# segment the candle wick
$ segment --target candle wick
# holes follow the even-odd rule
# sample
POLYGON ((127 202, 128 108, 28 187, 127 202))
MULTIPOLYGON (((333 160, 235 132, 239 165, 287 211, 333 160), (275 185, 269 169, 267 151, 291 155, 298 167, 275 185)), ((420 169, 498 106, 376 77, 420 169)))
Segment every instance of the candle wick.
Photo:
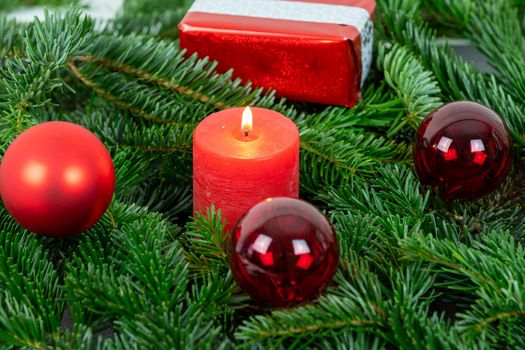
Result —
POLYGON ((249 132, 250 131, 246 130, 244 132, 244 137, 249 137, 249 132))

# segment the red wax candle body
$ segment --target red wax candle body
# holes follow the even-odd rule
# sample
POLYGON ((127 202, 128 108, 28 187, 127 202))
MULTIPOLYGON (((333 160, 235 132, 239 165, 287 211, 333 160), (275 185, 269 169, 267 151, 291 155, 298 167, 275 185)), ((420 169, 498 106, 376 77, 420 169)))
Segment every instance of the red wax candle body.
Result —
POLYGON ((222 111, 211 115, 198 125, 194 133, 193 160, 193 196, 194 212, 205 212, 213 203, 217 209, 221 209, 226 222, 226 228, 231 229, 242 215, 254 205, 270 197, 290 197, 297 198, 299 194, 299 133, 295 124, 283 115, 274 111, 253 107, 253 125, 250 132, 243 132, 243 108, 235 108, 222 111))

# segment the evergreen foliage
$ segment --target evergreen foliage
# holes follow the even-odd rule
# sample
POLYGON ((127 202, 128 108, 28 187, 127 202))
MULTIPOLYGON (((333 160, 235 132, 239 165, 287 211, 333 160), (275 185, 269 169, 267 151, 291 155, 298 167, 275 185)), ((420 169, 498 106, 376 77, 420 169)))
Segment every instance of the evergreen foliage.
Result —
MULTIPOLYGON (((47 13, 44 20, 25 25, 0 15, 0 143, 3 153, 14 137, 33 124, 49 120, 68 120, 87 126, 105 142, 113 157, 117 174, 117 190, 113 203, 100 221, 80 237, 61 240, 38 237, 21 228, 2 207, 0 211, 0 349, 233 349, 454 349, 525 348, 525 252, 523 247, 525 178, 520 159, 525 142, 525 73, 524 1, 512 0, 378 0, 376 60, 361 100, 354 109, 293 103, 275 98, 274 92, 251 88, 250 84, 216 72, 216 62, 185 55, 178 47, 176 26, 190 5, 190 0, 126 0, 122 12, 112 21, 98 25, 75 9, 47 13), (198 122, 214 111, 247 104, 279 110, 297 123, 301 134, 301 186, 303 198, 315 202, 327 213, 336 228, 341 248, 340 266, 335 281, 318 301, 290 309, 270 310, 256 307, 236 285, 229 270, 228 241, 219 207, 191 219, 191 167, 192 133, 198 122), (444 203, 428 189, 421 187, 411 168, 411 139, 423 118, 442 103, 463 99, 478 101, 496 110, 506 120, 515 140, 515 166, 507 184, 487 198, 471 203, 444 203), (450 45, 436 41, 436 31, 465 35, 485 54, 496 73, 483 73, 456 55, 450 45)), ((28 2, 12 1, 17 6, 28 2)))

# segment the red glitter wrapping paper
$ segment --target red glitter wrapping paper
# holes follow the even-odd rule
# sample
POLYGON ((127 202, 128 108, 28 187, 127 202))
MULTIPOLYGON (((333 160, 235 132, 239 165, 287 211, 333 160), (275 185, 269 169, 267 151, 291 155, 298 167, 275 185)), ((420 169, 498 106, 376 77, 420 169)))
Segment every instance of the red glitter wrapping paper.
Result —
POLYGON ((202 57, 208 57, 219 62, 217 71, 224 72, 234 68, 234 77, 253 82, 254 86, 275 89, 278 96, 298 101, 349 106, 354 106, 360 96, 360 89, 369 71, 372 60, 373 36, 373 16, 375 9, 375 0, 305 0, 299 1, 277 0, 196 0, 180 25, 180 47, 186 49, 189 55, 196 52, 202 57))

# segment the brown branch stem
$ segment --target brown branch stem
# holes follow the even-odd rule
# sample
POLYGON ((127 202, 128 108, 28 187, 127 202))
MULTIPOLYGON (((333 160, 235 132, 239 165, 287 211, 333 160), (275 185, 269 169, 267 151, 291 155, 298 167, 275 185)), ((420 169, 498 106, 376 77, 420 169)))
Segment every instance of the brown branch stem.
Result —
POLYGON ((157 76, 145 71, 126 65, 107 59, 100 59, 88 55, 86 56, 78 56, 73 59, 76 61, 94 63, 99 64, 104 67, 118 71, 130 75, 132 75, 138 78, 184 95, 191 97, 204 103, 209 103, 218 109, 223 109, 232 108, 222 102, 212 101, 211 97, 189 88, 175 83, 167 79, 157 76))
POLYGON ((129 110, 133 114, 141 117, 147 120, 152 121, 163 124, 173 124, 173 122, 153 116, 147 113, 141 109, 135 106, 133 106, 113 95, 108 91, 98 86, 92 81, 82 74, 76 66, 71 62, 67 64, 73 74, 87 86, 100 96, 104 98, 118 106, 119 108, 129 110))

